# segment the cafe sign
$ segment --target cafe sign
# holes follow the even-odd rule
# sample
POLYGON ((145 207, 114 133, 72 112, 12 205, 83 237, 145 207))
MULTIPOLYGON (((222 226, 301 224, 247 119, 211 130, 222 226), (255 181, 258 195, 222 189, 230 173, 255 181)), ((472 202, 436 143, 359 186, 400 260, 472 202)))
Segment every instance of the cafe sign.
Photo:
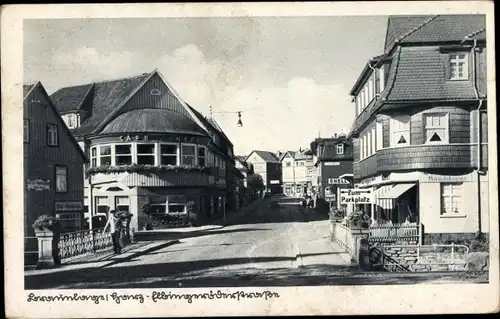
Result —
POLYGON ((83 205, 81 201, 71 201, 67 202, 55 202, 55 210, 58 211, 79 211, 83 209, 83 205))
POLYGON ((202 143, 201 137, 190 136, 168 135, 124 135, 119 137, 120 141, 124 142, 141 141, 158 141, 178 143, 189 143, 198 144, 202 143))
POLYGON ((27 190, 37 191, 41 191, 50 190, 50 180, 47 180, 45 181, 41 179, 36 179, 34 180, 28 179, 27 178, 26 183, 27 190))
POLYGON ((340 189, 340 204, 371 204, 372 202, 372 190, 370 189, 340 189))

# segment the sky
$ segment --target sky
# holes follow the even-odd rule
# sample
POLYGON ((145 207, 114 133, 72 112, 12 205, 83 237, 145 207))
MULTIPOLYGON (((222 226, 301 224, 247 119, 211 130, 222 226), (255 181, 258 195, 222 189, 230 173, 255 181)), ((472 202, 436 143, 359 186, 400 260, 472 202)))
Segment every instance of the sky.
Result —
POLYGON ((233 143, 236 155, 248 155, 253 149, 275 151, 306 149, 315 138, 332 136, 336 133, 348 132, 354 118, 354 106, 348 94, 369 58, 383 53, 387 20, 385 16, 331 16, 327 17, 261 17, 82 19, 24 20, 23 71, 24 82, 41 81, 50 95, 62 87, 137 75, 158 69, 183 100, 205 115, 209 115, 209 106, 213 107, 213 116, 233 143), (243 127, 237 127, 237 111, 241 111, 243 127))

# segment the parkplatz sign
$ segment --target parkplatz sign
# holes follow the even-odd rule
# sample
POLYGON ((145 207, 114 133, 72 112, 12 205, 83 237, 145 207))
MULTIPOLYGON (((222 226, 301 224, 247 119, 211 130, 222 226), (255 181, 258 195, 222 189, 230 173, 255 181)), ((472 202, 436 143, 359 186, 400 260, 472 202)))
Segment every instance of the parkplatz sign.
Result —
POLYGON ((340 204, 371 204, 373 201, 372 190, 370 189, 341 189, 340 188, 339 193, 340 204))

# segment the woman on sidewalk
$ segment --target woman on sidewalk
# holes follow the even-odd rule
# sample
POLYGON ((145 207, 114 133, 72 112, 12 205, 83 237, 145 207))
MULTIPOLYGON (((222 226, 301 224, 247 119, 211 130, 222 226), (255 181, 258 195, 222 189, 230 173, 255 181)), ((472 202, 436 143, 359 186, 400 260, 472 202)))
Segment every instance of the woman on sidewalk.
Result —
POLYGON ((121 222, 119 218, 117 218, 115 210, 111 210, 109 216, 108 220, 104 228, 103 232, 106 232, 108 227, 110 228, 110 231, 112 239, 113 245, 114 253, 117 254, 121 253, 121 246, 119 241, 120 231, 119 226, 121 226, 121 222))

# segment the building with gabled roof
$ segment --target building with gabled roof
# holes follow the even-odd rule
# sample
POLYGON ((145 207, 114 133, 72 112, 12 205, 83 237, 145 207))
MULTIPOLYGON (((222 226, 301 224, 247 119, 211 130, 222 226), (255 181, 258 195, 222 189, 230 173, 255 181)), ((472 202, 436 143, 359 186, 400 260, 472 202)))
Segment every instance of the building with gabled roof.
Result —
POLYGON ((248 163, 252 164, 254 170, 254 174, 258 174, 262 176, 264 183, 266 187, 266 191, 275 194, 282 194, 282 166, 277 155, 270 151, 257 150, 253 150, 247 157, 245 160, 248 163))
POLYGON ((282 168, 283 191, 285 195, 292 196, 299 196, 310 193, 312 190, 312 178, 313 156, 311 155, 306 155, 305 152, 300 149, 299 151, 286 151, 281 155, 280 160, 282 168))
POLYGON ((440 242, 467 235, 488 230, 487 151, 486 35, 484 15, 435 15, 410 17, 398 16, 389 17, 383 54, 369 60, 354 85, 350 93, 355 104, 355 119, 349 134, 354 146, 354 177, 358 187, 371 189, 374 201, 370 204, 357 207, 370 213, 375 220, 396 223, 408 222, 425 225, 425 240, 440 242))
POLYGON ((24 152, 24 218, 25 264, 36 264, 38 255, 37 242, 32 225, 39 216, 44 215, 57 216, 61 220, 61 232, 72 232, 81 230, 83 225, 84 176, 83 167, 88 159, 60 117, 41 82, 23 85, 23 130, 24 152))
POLYGON ((88 216, 98 213, 107 213, 111 210, 127 210, 133 214, 131 228, 144 229, 147 223, 153 223, 156 228, 170 226, 172 213, 186 213, 187 202, 195 202, 194 211, 200 223, 224 215, 235 200, 238 185, 243 184, 243 177, 235 168, 233 145, 218 125, 206 118, 184 101, 157 70, 137 76, 72 86, 59 89, 51 97, 56 107, 71 129, 82 148, 90 157, 85 188, 88 216), (74 125, 69 125, 69 118, 75 118, 74 125))

